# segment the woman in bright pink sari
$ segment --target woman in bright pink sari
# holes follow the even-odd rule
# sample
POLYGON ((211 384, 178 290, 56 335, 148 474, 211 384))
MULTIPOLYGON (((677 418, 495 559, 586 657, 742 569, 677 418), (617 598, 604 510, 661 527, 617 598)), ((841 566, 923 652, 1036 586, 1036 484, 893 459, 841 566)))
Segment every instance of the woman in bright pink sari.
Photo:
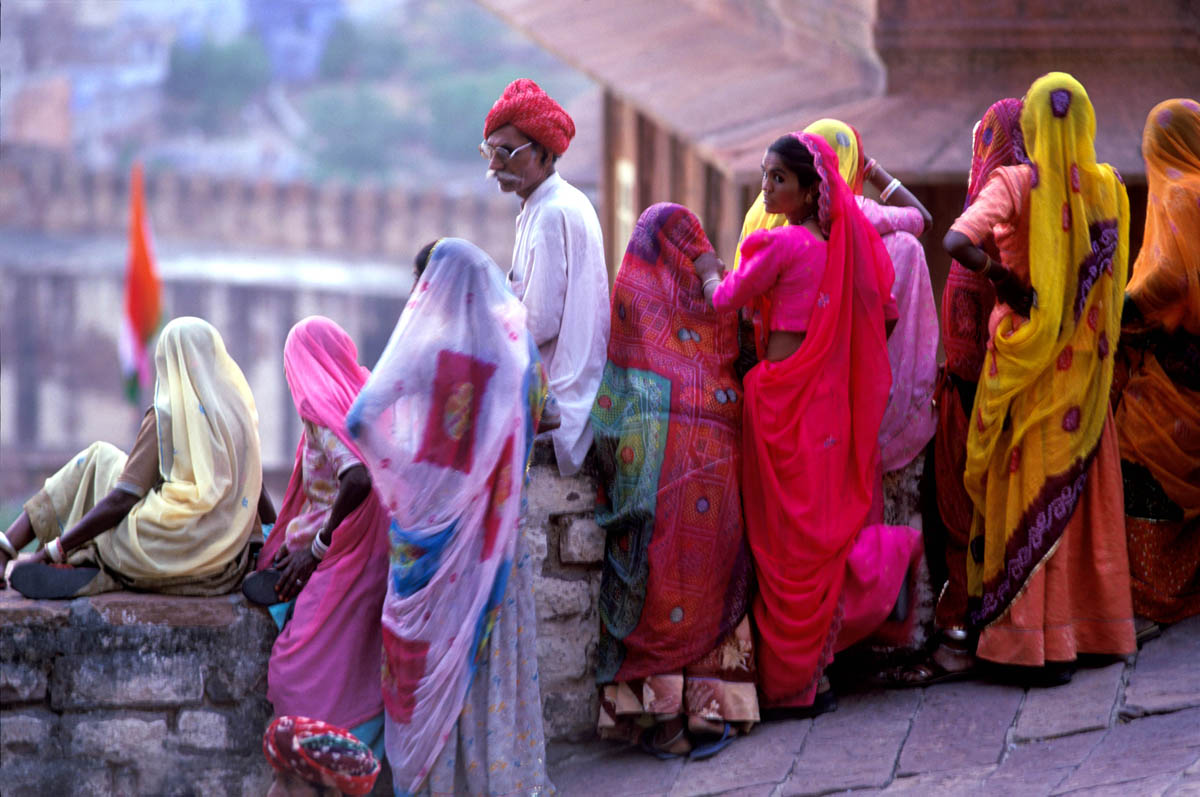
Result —
POLYGON ((260 572, 247 581, 247 595, 255 582, 275 583, 278 600, 296 599, 290 618, 275 641, 268 669, 268 694, 277 715, 302 715, 348 728, 369 745, 381 739, 383 702, 379 678, 382 645, 381 614, 387 587, 389 515, 377 497, 357 446, 345 430, 344 417, 371 372, 358 363, 356 346, 346 332, 328 318, 313 316, 298 322, 289 334, 284 347, 285 374, 305 430, 297 447, 295 466, 276 523, 259 558, 260 572))
POLYGON ((743 494, 747 535, 754 557, 760 590, 753 603, 763 703, 787 713, 818 713, 835 705, 823 673, 835 653, 873 632, 889 617, 919 552, 919 531, 871 522, 880 458, 878 435, 891 383, 885 326, 897 313, 890 291, 894 277, 887 251, 838 172, 837 157, 821 136, 793 133, 774 142, 764 157, 763 193, 767 211, 787 214, 789 226, 757 232, 743 241, 741 268, 723 277, 701 272, 705 290, 719 312, 752 305, 762 320, 764 358, 745 378, 743 494))

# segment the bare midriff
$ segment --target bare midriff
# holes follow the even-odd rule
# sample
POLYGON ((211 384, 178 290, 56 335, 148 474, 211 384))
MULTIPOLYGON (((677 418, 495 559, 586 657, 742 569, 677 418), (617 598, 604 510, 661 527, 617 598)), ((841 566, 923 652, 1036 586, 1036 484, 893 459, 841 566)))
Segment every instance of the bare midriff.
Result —
POLYGON ((772 330, 769 335, 766 353, 766 359, 772 361, 781 361, 786 359, 796 352, 804 340, 806 333, 802 332, 779 330, 772 330))

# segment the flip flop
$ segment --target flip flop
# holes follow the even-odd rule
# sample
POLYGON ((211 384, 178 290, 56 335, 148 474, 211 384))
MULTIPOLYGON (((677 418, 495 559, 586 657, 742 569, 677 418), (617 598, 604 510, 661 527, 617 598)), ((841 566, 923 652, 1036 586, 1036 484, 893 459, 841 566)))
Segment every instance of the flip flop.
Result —
POLYGON ((734 738, 730 724, 725 722, 722 734, 719 738, 713 741, 694 747, 688 755, 688 758, 692 760, 702 760, 710 757, 721 751, 731 744, 734 738))
POLYGON ((246 578, 242 585, 242 592, 249 600, 260 605, 269 606, 283 602, 275 589, 282 575, 281 571, 272 568, 253 573, 246 578))
POLYGON ((12 569, 9 581, 14 589, 27 598, 36 599, 65 599, 74 598, 80 590, 93 580, 100 572, 99 568, 91 567, 74 567, 69 565, 53 564, 38 562, 19 563, 12 569))

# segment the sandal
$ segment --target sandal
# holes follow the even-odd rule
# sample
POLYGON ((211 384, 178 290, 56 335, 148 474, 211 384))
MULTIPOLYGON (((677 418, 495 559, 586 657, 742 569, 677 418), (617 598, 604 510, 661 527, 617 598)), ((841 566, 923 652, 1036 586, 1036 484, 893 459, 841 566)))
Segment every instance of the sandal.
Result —
POLYGON ((272 568, 252 573, 242 583, 242 592, 249 600, 260 605, 270 606, 283 602, 275 589, 282 575, 281 571, 272 568))
POLYGON ((722 734, 718 739, 694 747, 688 755, 689 760, 702 760, 710 757, 716 754, 731 744, 735 736, 729 723, 725 722, 722 734))
POLYGON ((669 748, 685 737, 685 731, 682 725, 674 736, 664 742, 655 742, 655 733, 659 730, 658 726, 653 726, 644 730, 639 739, 638 746, 643 751, 661 760, 669 760, 686 757, 688 753, 681 753, 673 752, 669 748))
POLYGON ((25 597, 33 599, 66 599, 73 598, 101 572, 97 567, 78 567, 62 564, 51 564, 40 562, 23 562, 13 567, 9 581, 13 588, 25 597))
POLYGON ((919 688, 941 683, 947 683, 972 679, 976 676, 974 658, 969 652, 941 642, 937 649, 945 649, 958 656, 964 656, 970 659, 969 665, 961 669, 948 669, 937 660, 934 653, 929 653, 919 662, 886 670, 876 676, 873 680, 874 685, 888 689, 919 688))

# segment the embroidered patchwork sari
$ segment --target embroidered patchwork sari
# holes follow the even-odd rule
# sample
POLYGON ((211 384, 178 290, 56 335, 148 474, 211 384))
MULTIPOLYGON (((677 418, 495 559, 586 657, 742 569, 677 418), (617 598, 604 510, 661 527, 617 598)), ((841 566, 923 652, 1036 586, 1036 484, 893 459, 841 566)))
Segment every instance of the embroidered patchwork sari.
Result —
MULTIPOLYGON (((453 731, 477 668, 486 664, 490 634, 504 599, 517 545, 521 492, 533 436, 546 396, 545 374, 526 326, 524 308, 505 285, 503 273, 488 256, 468 241, 450 238, 439 241, 379 361, 347 416, 347 428, 367 463, 376 490, 390 513, 391 564, 383 610, 383 696, 386 724, 386 747, 397 793, 415 792, 423 783, 453 731)), ((532 737, 541 738, 540 723, 532 737)))
POLYGON ((615 282, 608 358, 592 417, 606 500, 597 510, 597 519, 608 535, 599 602, 601 625, 597 681, 605 686, 601 721, 624 713, 617 682, 658 677, 651 698, 637 694, 638 709, 660 714, 683 710, 709 719, 754 720, 758 718, 749 628, 741 636, 745 648, 724 673, 710 672, 703 689, 684 682, 683 667, 689 673, 742 622, 747 610, 751 565, 743 529, 740 486, 742 391, 732 367, 737 355, 737 317, 713 312, 704 298, 692 261, 713 249, 695 216, 680 205, 656 204, 641 214, 615 282))

